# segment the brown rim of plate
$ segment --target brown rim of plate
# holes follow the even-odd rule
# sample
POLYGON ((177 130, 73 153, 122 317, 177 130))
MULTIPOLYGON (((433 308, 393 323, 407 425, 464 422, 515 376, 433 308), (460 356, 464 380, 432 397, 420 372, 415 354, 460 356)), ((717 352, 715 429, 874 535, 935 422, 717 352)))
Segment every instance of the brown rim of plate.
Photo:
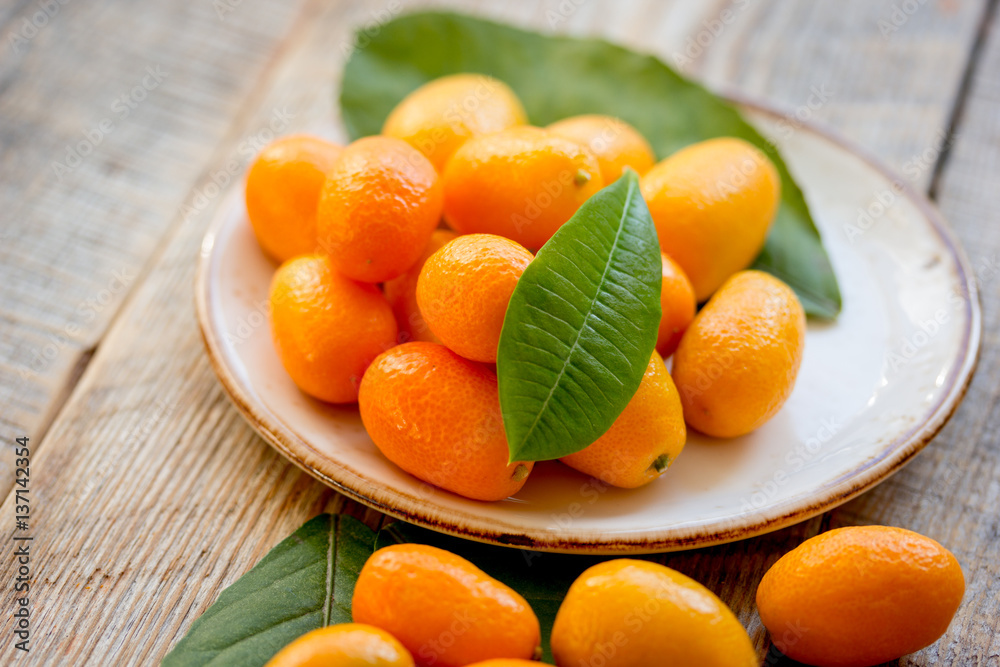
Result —
MULTIPOLYGON (((211 326, 207 276, 216 234, 228 218, 232 200, 241 193, 233 191, 214 216, 201 245, 196 280, 196 307, 200 331, 213 368, 230 399, 248 422, 268 443, 306 472, 346 496, 393 517, 440 532, 485 543, 554 552, 602 554, 664 552, 711 546, 757 536, 798 523, 835 507, 867 491, 904 466, 937 435, 956 410, 966 392, 978 362, 981 327, 981 310, 977 285, 964 252, 944 219, 924 195, 897 177, 876 158, 833 131, 805 122, 797 124, 854 154, 901 187, 902 193, 918 207, 956 263, 958 281, 965 286, 965 329, 959 356, 946 381, 947 388, 922 422, 905 432, 852 471, 813 491, 770 507, 768 512, 747 513, 720 530, 704 531, 701 525, 680 526, 622 537, 609 533, 577 539, 537 530, 524 530, 515 525, 489 520, 459 509, 441 509, 432 502, 403 491, 383 489, 356 472, 320 453, 290 427, 270 422, 270 412, 251 397, 224 363, 219 338, 211 326), (331 470, 324 472, 309 463, 308 458, 331 461, 331 470)), ((787 115, 771 105, 747 98, 741 93, 727 91, 722 95, 740 106, 781 119, 787 115)))

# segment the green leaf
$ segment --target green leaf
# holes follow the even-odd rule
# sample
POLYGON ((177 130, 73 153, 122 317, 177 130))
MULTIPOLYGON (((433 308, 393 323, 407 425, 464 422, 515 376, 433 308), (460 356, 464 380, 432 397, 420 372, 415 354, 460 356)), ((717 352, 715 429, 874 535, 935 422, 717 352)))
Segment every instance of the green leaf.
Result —
POLYGON ((506 82, 519 95, 533 124, 544 125, 580 113, 597 113, 617 116, 635 126, 650 142, 660 159, 691 143, 719 136, 737 136, 766 151, 781 173, 783 204, 756 267, 777 275, 796 290, 808 314, 831 319, 840 311, 841 298, 836 279, 802 194, 775 148, 742 118, 736 107, 682 77, 661 61, 600 40, 542 35, 476 18, 445 12, 423 12, 405 15, 382 26, 376 35, 359 35, 359 45, 346 65, 341 90, 342 116, 351 138, 378 133, 389 112, 405 95, 431 79, 459 72, 483 72, 506 82))
POLYGON ((187 634, 163 660, 163 667, 227 666, 240 667, 262 666, 282 648, 296 638, 316 628, 351 621, 350 605, 356 579, 364 563, 373 551, 376 534, 350 516, 323 514, 312 519, 275 547, 252 569, 221 593, 218 599, 191 627, 187 634))
POLYGON ((550 645, 550 637, 556 614, 570 586, 583 571, 608 557, 557 554, 489 545, 437 533, 398 520, 378 532, 379 547, 399 543, 411 543, 426 544, 447 550, 466 558, 488 574, 515 590, 528 601, 540 622, 544 662, 553 663, 550 645))
POLYGON ((511 460, 547 460, 572 454, 591 444, 610 428, 637 390, 654 349, 661 315, 660 296, 662 277, 660 250, 653 222, 640 192, 637 174, 629 168, 619 180, 595 194, 543 246, 521 276, 509 302, 498 347, 497 369, 500 401, 511 460))

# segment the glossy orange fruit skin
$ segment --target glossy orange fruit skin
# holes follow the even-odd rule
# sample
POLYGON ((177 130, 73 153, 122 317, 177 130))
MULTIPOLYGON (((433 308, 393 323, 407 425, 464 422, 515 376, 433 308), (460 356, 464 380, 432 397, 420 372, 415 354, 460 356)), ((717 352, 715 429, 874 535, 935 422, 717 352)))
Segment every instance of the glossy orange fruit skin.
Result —
POLYGON ((743 140, 728 137, 708 140, 686 147, 657 164, 641 178, 641 190, 658 232, 661 249, 680 265, 692 283, 698 302, 704 301, 735 272, 747 268, 760 253, 778 208, 780 197, 780 179, 776 168, 760 150, 743 140))
POLYGON ((405 97, 388 116, 383 127, 382 134, 402 139, 424 154, 440 173, 453 153, 471 137, 503 130, 526 122, 526 114, 520 101, 510 88, 499 80, 480 74, 457 74, 438 78, 423 85, 405 97))
POLYGON ((744 628, 727 606, 705 587, 681 573, 654 562, 626 559, 602 562, 586 570, 571 586, 557 613, 551 636, 551 645, 556 665, 563 667, 600 664, 606 667, 757 667, 756 653, 744 628))
POLYGON ((433 165, 413 147, 399 139, 378 136, 359 139, 344 149, 327 175, 318 209, 317 228, 319 244, 329 255, 340 272, 353 279, 368 282, 383 282, 403 274, 419 259, 441 218, 443 190, 433 165))
POLYGON ((355 620, 382 628, 393 635, 410 650, 419 665, 442 667, 460 667, 491 658, 530 658, 540 656, 540 627, 536 615, 522 596, 502 583, 491 577, 464 558, 436 547, 414 544, 402 544, 386 547, 375 552, 364 565, 356 583, 352 603, 352 613, 355 620))
POLYGON ((247 212, 256 237, 263 250, 280 263, 297 255, 316 252, 318 247, 316 216, 320 196, 327 172, 340 154, 342 147, 318 137, 307 135, 292 135, 275 140, 263 149, 248 169, 245 190, 247 212))
POLYGON ((323 401, 334 403, 350 403, 357 400, 359 384, 367 366, 379 354, 395 345, 397 329, 392 310, 381 293, 375 286, 350 280, 337 272, 326 255, 306 255, 288 261, 279 268, 272 279, 270 297, 272 336, 278 354, 287 372, 302 391, 323 401))
POLYGON ((454 153, 443 171, 445 219, 450 226, 463 234, 478 233, 496 234, 513 240, 530 249, 539 249, 572 214, 604 185, 597 158, 584 146, 540 128, 522 126, 495 133, 472 138, 454 153))
POLYGON ((417 285, 417 301, 426 323, 443 344, 462 356, 475 361, 496 363, 497 349, 506 311, 513 291, 521 275, 533 258, 530 252, 515 242, 499 236, 487 234, 470 234, 454 239, 435 252, 423 265, 417 285))
POLYGON ((636 488, 657 479, 678 456, 686 443, 686 428, 678 392, 659 354, 654 351, 638 389, 610 429, 595 442, 579 452, 559 459, 565 464, 611 485, 626 488, 636 488))
POLYGON ((610 184, 619 178, 626 167, 630 167, 640 175, 648 171, 655 163, 655 154, 646 139, 631 125, 615 117, 596 114, 588 114, 567 118, 547 126, 549 131, 582 144, 588 148, 598 159, 605 184, 610 184))
POLYGON ((819 667, 866 667, 894 660, 934 643, 947 629, 963 598, 965 585, 961 567, 953 554, 934 540, 904 529, 884 526, 863 526, 835 529, 813 537, 779 559, 764 576, 755 595, 761 618, 778 649, 792 658, 819 667))
POLYGON ((512 659, 492 659, 470 665, 467 667, 539 667, 540 663, 532 660, 512 659))
POLYGON ((674 353, 684 333, 694 318, 697 308, 697 302, 691 282, 678 264, 666 254, 661 253, 662 267, 661 305, 662 315, 657 338, 656 349, 663 358, 668 358, 674 353))
POLYGON ((433 232, 429 242, 420 258, 406 273, 385 283, 383 289, 386 298, 393 309, 400 332, 399 336, 400 342, 416 341, 441 342, 427 324, 419 308, 416 295, 417 284, 420 273, 427 259, 448 242, 458 237, 455 232, 444 229, 438 229, 433 232))
POLYGON ((501 500, 519 491, 532 467, 532 462, 508 462, 508 448, 500 410, 496 373, 490 367, 463 358, 442 345, 425 342, 409 342, 394 348, 379 356, 368 369, 361 383, 359 402, 361 418, 368 433, 381 452, 391 461, 407 472, 428 483, 469 498, 486 501, 501 500))
POLYGON ((346 623, 319 628, 303 635, 285 647, 268 662, 265 667, 414 667, 414 660, 405 647, 390 634, 374 626, 357 623, 346 623))
POLYGON ((751 432, 765 423, 778 412, 792 392, 801 362, 805 341, 806 321, 803 309, 792 289, 772 275, 758 271, 743 271, 732 276, 699 312, 685 333, 674 356, 672 374, 679 391, 686 421, 692 427, 708 435, 723 438, 736 437, 751 432))

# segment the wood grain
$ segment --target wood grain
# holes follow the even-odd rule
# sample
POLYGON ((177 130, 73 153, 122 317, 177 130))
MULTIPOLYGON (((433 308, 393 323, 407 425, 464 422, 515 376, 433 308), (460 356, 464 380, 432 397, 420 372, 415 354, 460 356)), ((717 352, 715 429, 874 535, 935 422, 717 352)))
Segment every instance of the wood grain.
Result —
MULTIPOLYGON (((224 397, 206 361, 191 307, 194 261, 203 230, 222 197, 203 197, 218 172, 277 117, 289 116, 286 132, 310 127, 330 115, 350 28, 375 22, 398 4, 239 2, 220 19, 210 3, 114 3, 108 8, 66 4, 16 65, 0 59, 0 113, 11 129, 0 132, 0 201, 3 220, 2 262, 0 341, 5 438, 25 431, 37 440, 50 418, 56 416, 33 460, 33 533, 38 536, 33 588, 35 647, 27 660, 10 646, 10 616, 0 621, 0 664, 155 664, 218 595, 284 536, 317 512, 344 507, 374 525, 379 515, 350 504, 287 463, 255 436, 224 397), (60 185, 39 177, 80 128, 89 128, 152 53, 177 68, 128 121, 60 185), (8 383, 17 361, 74 321, 77 305, 105 287, 114 269, 124 266, 136 277, 59 351, 38 386, 8 383), (84 37, 102 29, 125 37, 86 44, 84 37), (83 371, 62 410, 60 399, 83 371), (6 282, 17 269, 26 273, 20 282, 6 282)), ((900 168, 929 148, 951 123, 985 6, 983 2, 928 2, 885 38, 877 21, 891 11, 892 2, 797 3, 793 2, 553 2, 451 2, 447 5, 528 26, 576 34, 597 34, 657 54, 669 62, 728 10, 735 17, 683 68, 715 87, 735 87, 797 110, 824 82, 836 92, 810 113, 900 168)), ((956 550, 969 578, 969 597, 945 640, 901 662, 910 665, 992 665, 1000 652, 997 635, 1000 452, 996 437, 998 289, 995 282, 983 281, 986 333, 980 369, 967 400, 945 432, 910 466, 880 487, 836 511, 762 538, 662 558, 705 583, 736 609, 763 654, 770 646, 754 609, 753 594, 763 571, 781 554, 827 526, 879 522, 905 526, 934 536, 956 550)), ((977 260, 1000 250, 997 183, 1000 178, 1000 46, 995 23, 958 123, 958 137, 938 181, 940 204, 977 260)), ((0 32, 9 30, 35 5, 26 3, 0 16, 0 32)), ((914 177, 923 188, 931 183, 937 157, 914 177)), ((11 580, 13 563, 0 561, 0 581, 11 580)), ((9 497, 0 516, 13 515, 9 497)))
MULTIPOLYGON (((211 3, 146 3, 122 1, 110 3, 63 2, 6 3, 0 13, 0 116, 0 212, 0 400, 5 409, 0 425, 0 440, 5 441, 29 433, 40 439, 116 315, 177 218, 179 208, 240 114, 246 101, 299 12, 300 2, 249 5, 220 19, 211 3)), ((12 484, 11 457, 7 448, 0 462, 0 492, 6 496, 12 484)))

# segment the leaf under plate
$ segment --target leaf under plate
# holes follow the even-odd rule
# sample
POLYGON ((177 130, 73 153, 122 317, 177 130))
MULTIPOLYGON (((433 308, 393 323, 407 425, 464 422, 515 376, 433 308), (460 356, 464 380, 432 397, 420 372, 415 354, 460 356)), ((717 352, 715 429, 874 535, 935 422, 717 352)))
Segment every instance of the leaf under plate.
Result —
POLYGON ((833 270, 802 194, 775 146, 744 120, 736 106, 679 75, 661 60, 601 40, 539 34, 473 17, 447 12, 422 12, 405 15, 359 35, 359 41, 345 68, 340 97, 343 120, 351 138, 379 133, 386 116, 404 96, 426 82, 447 74, 472 72, 488 74, 506 82, 520 97, 533 124, 543 126, 572 115, 594 113, 616 116, 634 125, 649 141, 660 159, 687 145, 717 136, 741 137, 763 149, 777 166, 782 182, 782 203, 765 247, 754 265, 781 278, 796 290, 808 314, 826 318, 837 317, 842 300, 833 270))

